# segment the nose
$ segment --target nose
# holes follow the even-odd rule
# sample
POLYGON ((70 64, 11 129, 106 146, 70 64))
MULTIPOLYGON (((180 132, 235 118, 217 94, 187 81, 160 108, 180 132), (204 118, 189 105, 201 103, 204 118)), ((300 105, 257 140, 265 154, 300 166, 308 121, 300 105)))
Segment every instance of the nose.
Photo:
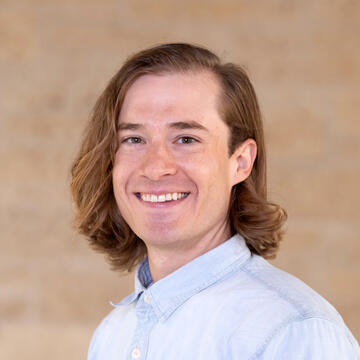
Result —
POLYGON ((152 143, 148 148, 143 160, 141 168, 142 175, 146 177, 151 180, 156 181, 167 175, 175 175, 177 170, 176 162, 173 156, 165 144, 158 144, 152 143))

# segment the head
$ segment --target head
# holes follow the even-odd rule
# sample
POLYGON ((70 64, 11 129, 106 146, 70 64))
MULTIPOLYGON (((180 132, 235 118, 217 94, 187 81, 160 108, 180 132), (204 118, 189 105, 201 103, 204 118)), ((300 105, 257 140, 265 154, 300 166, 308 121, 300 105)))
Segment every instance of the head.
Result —
POLYGON ((217 56, 206 49, 188 44, 166 44, 145 50, 129 58, 111 80, 94 107, 78 156, 73 163, 71 187, 77 210, 76 225, 96 249, 107 253, 113 268, 121 270, 131 270, 147 254, 144 239, 151 241, 161 238, 181 243, 181 233, 184 238, 191 230, 197 229, 199 233, 208 231, 214 222, 222 223, 231 236, 238 232, 244 237, 251 251, 267 258, 275 256, 282 233, 281 227, 286 218, 285 212, 278 206, 268 201, 266 191, 266 162, 263 130, 261 116, 256 96, 249 78, 241 67, 230 63, 222 64, 217 56), (175 206, 169 208, 165 219, 162 212, 142 210, 141 195, 160 192, 164 190, 177 191, 189 194, 175 206), (241 157, 245 152, 251 161, 245 165, 241 157), (128 123, 142 125, 136 128, 128 123), (163 102, 155 104, 158 98, 163 102))

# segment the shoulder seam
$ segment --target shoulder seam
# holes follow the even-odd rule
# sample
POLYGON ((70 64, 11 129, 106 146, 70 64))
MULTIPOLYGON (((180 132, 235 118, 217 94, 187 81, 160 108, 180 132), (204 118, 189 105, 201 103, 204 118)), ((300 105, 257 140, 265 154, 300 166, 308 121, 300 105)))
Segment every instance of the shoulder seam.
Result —
MULTIPOLYGON (((291 305, 298 314, 304 319, 305 319, 312 316, 312 314, 306 311, 306 310, 302 305, 302 304, 289 297, 281 291, 281 289, 271 284, 268 284, 267 282, 260 278, 252 271, 247 267, 244 267, 240 269, 245 272, 248 276, 252 278, 256 281, 262 284, 269 289, 275 291, 278 296, 291 305)), ((314 318, 317 315, 313 315, 314 318)))
MULTIPOLYGON (((257 359, 258 356, 262 355, 271 341, 278 333, 285 328, 290 325, 308 320, 320 320, 325 321, 329 323, 336 328, 341 331, 345 330, 344 329, 341 327, 336 323, 326 318, 319 316, 309 316, 305 317, 291 317, 287 319, 280 324, 274 329, 255 353, 249 359, 249 360, 253 360, 257 359)), ((352 343, 348 336, 349 335, 345 332, 344 333, 347 339, 352 343)))

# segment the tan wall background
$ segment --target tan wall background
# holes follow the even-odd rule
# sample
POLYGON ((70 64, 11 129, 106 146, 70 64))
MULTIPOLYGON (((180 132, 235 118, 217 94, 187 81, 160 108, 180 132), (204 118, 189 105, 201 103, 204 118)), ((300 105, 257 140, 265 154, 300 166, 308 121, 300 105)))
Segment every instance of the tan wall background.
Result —
POLYGON ((97 324, 110 309, 109 300, 117 301, 132 291, 132 275, 124 278, 110 271, 102 256, 91 251, 86 242, 71 230, 71 203, 68 191, 69 167, 78 146, 81 132, 93 104, 109 79, 129 54, 156 43, 172 41, 190 41, 208 46, 226 59, 246 66, 257 90, 263 111, 268 148, 270 197, 288 209, 287 235, 277 259, 272 263, 301 278, 325 297, 337 308, 356 337, 360 339, 360 190, 360 138, 360 1, 309 1, 291 0, 245 1, 241 0, 211 1, 123 1, 77 0, 49 1, 1 0, 0 5, 0 194, 1 201, 0 228, 1 233, 0 272, 0 359, 84 359, 91 336, 97 324))

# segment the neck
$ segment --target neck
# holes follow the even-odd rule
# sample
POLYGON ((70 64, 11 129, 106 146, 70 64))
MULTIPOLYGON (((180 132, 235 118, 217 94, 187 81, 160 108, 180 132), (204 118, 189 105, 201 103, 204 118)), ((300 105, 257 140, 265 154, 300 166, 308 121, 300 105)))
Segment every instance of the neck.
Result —
POLYGON ((213 233, 209 233, 204 237, 191 239, 193 240, 189 243, 187 240, 188 247, 181 246, 182 244, 176 246, 166 247, 157 247, 147 246, 149 266, 153 282, 155 282, 163 278, 198 257, 223 243, 231 237, 230 229, 227 227, 224 229, 218 230, 213 233))

